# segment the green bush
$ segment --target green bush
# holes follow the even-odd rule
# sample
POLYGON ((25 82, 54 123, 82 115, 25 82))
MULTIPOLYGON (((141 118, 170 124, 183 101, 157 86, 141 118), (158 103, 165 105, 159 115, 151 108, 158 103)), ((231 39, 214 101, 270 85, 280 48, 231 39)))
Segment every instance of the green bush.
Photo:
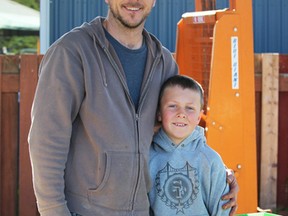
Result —
MULTIPOLYGON (((3 47, 7 48, 8 55, 9 54, 18 54, 23 53, 23 50, 30 53, 36 51, 37 49, 37 43, 40 37, 36 36, 22 36, 16 35, 10 36, 10 33, 9 36, 1 35, 0 36, 0 48, 4 48, 3 47)), ((14 1, 39 11, 40 5, 40 0, 12 0, 14 1)), ((1 54, 3 51, 3 49, 1 53, 1 49, 0 52, 1 54)))

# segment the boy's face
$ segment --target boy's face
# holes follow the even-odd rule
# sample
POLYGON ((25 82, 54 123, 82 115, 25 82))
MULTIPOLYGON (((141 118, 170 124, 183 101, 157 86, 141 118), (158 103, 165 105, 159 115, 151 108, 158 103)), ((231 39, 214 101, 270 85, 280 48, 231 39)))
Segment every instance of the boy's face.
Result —
POLYGON ((178 86, 174 86, 172 87, 168 87, 164 90, 162 98, 160 102, 160 109, 158 113, 157 112, 158 121, 162 122, 162 127, 163 129, 173 142, 175 144, 181 143, 184 139, 188 137, 199 123, 202 113, 200 101, 200 94, 194 90, 188 89, 184 89, 178 86))

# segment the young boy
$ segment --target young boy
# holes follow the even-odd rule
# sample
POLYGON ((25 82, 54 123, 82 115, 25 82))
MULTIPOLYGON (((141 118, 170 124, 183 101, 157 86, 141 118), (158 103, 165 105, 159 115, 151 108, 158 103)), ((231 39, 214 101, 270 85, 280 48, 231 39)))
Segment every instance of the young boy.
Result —
POLYGON ((229 186, 226 182, 226 174, 225 167, 219 154, 207 145, 204 133, 204 129, 198 125, 203 111, 203 90, 199 83, 192 79, 185 76, 177 75, 168 79, 162 86, 159 97, 159 103, 157 115, 157 120, 162 123, 162 127, 158 131, 153 140, 150 151, 150 172, 153 184, 149 196, 152 214, 150 215, 161 216, 172 216, 191 215, 204 216, 229 215, 230 209, 222 210, 222 206, 225 202, 221 200, 221 196, 229 191, 229 186))

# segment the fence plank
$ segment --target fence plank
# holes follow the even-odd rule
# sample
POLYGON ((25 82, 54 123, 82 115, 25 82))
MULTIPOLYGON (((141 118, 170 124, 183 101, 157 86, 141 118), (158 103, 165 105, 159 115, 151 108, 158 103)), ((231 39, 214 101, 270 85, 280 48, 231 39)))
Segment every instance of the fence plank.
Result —
POLYGON ((20 99, 21 103, 20 116, 20 145, 19 156, 20 160, 19 193, 19 208, 20 216, 33 216, 38 215, 38 213, 36 205, 36 201, 33 190, 32 182, 31 167, 30 163, 28 143, 27 139, 31 122, 30 119, 30 112, 33 100, 35 90, 37 82, 37 74, 40 57, 35 55, 22 55, 21 58, 20 86, 20 99))
POLYGON ((279 85, 286 86, 286 91, 282 92, 279 92, 279 129, 278 152, 278 168, 277 197, 277 208, 282 209, 287 211, 282 213, 284 215, 288 215, 288 171, 287 173, 288 167, 288 132, 287 134, 288 128, 288 112, 287 114, 288 100, 288 55, 279 55, 279 65, 280 81, 279 85), (281 80, 281 75, 285 76, 286 80, 281 80))
POLYGON ((8 56, 0 55, 0 87, 1 91, 0 98, 0 120, 1 118, 0 127, 0 168, 1 168, 0 172, 1 176, 0 181, 0 215, 5 216, 12 216, 17 214, 17 196, 18 164, 18 96, 17 92, 12 92, 8 93, 2 90, 5 85, 5 77, 7 72, 11 71, 17 75, 18 61, 18 56, 8 56))
MULTIPOLYGON (((2 67, 3 57, 4 56, 0 55, 0 119, 2 119, 2 67)), ((2 124, 0 120, 0 175, 3 176, 2 173, 2 144, 3 146, 2 139, 2 124)), ((2 215, 2 202, 3 204, 2 195, 2 178, 0 178, 0 215, 2 215)))
MULTIPOLYGON (((278 153, 278 172, 277 193, 277 207, 280 208, 286 208, 287 211, 288 209, 288 156, 287 158, 288 152, 288 132, 287 134, 288 128, 288 115, 287 111, 288 103, 288 91, 286 92, 281 92, 279 95, 279 139, 278 144, 279 142, 278 153)), ((288 215, 288 212, 286 212, 286 215, 288 215)))
POLYGON ((279 56, 274 54, 264 54, 262 60, 262 110, 261 141, 261 171, 260 186, 260 207, 265 208, 276 209, 277 187, 277 164, 278 142, 278 111, 279 95, 278 97, 279 89, 279 56))
POLYGON ((2 132, 1 135, 2 144, 4 144, 1 149, 2 159, 3 163, 1 169, 1 175, 2 183, 1 185, 2 189, 1 210, 1 215, 6 216, 16 216, 17 212, 17 196, 18 174, 18 93, 6 93, 2 95, 2 107, 1 111, 6 114, 1 117, 2 132))
POLYGON ((2 88, 2 93, 14 92, 18 92, 19 90, 19 74, 2 74, 2 85, 1 90, 2 88))

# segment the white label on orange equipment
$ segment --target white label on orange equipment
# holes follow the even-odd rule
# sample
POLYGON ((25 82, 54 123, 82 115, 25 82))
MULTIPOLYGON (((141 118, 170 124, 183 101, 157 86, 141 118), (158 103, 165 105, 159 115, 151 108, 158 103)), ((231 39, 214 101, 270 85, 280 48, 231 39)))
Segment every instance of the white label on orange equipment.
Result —
POLYGON ((232 89, 239 89, 239 68, 238 51, 238 37, 234 36, 232 37, 231 38, 231 57, 232 79, 232 89))
POLYGON ((205 23, 205 21, 204 16, 196 16, 194 17, 193 18, 193 23, 196 24, 205 23))

